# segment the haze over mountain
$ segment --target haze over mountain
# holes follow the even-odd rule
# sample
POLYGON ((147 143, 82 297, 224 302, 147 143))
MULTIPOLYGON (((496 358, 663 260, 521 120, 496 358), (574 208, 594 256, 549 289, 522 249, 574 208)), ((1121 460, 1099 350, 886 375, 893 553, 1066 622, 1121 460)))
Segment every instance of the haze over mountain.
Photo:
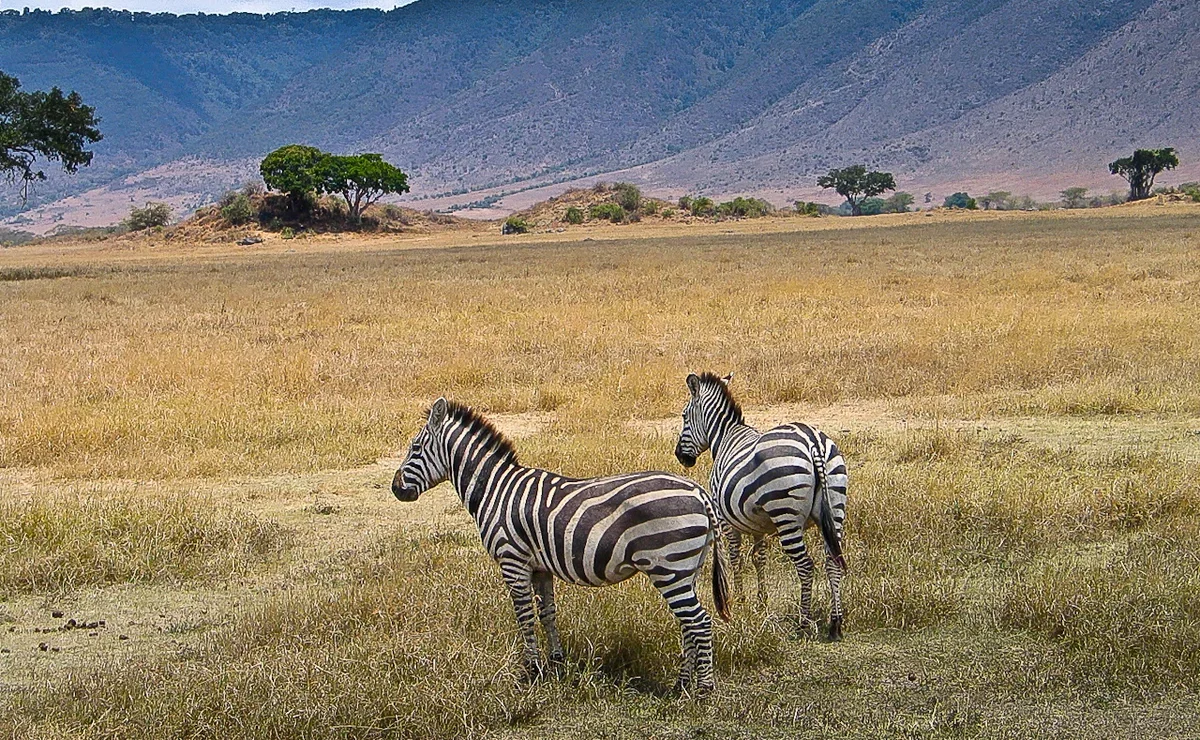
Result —
MULTIPOLYGON (((600 4, 575 0, 420 0, 392 11, 170 16, 94 11, 0 15, 0 68, 32 89, 55 85, 77 90, 99 110, 105 135, 93 165, 72 179, 57 177, 40 189, 25 222, 43 229, 57 222, 110 223, 136 201, 159 196, 186 210, 254 174, 258 159, 279 145, 301 141, 339 152, 378 151, 412 174, 413 197, 455 194, 459 201, 523 190, 544 194, 590 178, 634 180, 656 191, 764 195, 776 201, 814 193, 815 174, 858 160, 894 171, 903 188, 915 191, 994 187, 1045 196, 1076 183, 1108 192, 1122 187, 1104 166, 1137 146, 1175 146, 1185 164, 1174 179, 1200 175, 1200 4, 1192 0, 762 0, 660 4, 615 0, 600 4)), ((13 213, 20 207, 10 196, 0 213, 13 213)))

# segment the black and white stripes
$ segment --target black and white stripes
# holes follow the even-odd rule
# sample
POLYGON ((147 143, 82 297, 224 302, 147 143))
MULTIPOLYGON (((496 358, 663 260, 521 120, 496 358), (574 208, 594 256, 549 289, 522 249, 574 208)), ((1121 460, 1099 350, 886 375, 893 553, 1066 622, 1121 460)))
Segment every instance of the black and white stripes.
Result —
POLYGON ((846 510, 848 479, 846 464, 836 444, 820 431, 801 423, 784 424, 762 433, 745 423, 741 409, 727 387, 730 380, 708 373, 688 376, 687 383, 691 396, 683 412, 683 424, 675 453, 681 464, 690 467, 705 450, 711 450, 714 460, 709 484, 718 511, 725 523, 736 584, 743 535, 753 537, 752 557, 758 579, 758 598, 764 602, 765 536, 778 533, 783 550, 793 562, 801 582, 801 617, 806 626, 811 620, 811 597, 814 565, 804 541, 804 530, 812 523, 820 528, 826 551, 825 565, 832 596, 829 639, 841 639, 842 617, 840 583, 846 569, 840 546, 846 510))
POLYGON ((714 601, 721 616, 728 619, 729 588, 720 537, 715 536, 718 520, 706 494, 692 481, 668 473, 650 472, 580 480, 520 465, 511 443, 471 409, 440 399, 432 406, 426 424, 413 440, 404 463, 394 476, 392 491, 400 501, 413 501, 428 488, 449 479, 477 524, 484 547, 497 560, 511 596, 524 645, 525 667, 536 671, 540 653, 534 626, 539 617, 546 633, 551 661, 563 660, 563 651, 555 623, 554 578, 589 586, 610 585, 643 572, 664 598, 681 626, 683 651, 679 688, 704 694, 713 687, 712 621, 696 595, 696 579, 711 542, 716 548, 713 566, 714 601))

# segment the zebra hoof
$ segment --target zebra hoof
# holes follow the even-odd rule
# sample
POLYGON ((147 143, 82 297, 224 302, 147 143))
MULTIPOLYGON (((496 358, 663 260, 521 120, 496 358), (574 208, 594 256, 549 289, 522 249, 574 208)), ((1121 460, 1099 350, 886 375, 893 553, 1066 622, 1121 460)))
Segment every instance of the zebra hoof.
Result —
POLYGON ((545 675, 545 668, 540 661, 532 660, 527 660, 522 663, 521 678, 524 683, 531 684, 541 680, 545 675))
POLYGON ((558 666, 565 664, 565 655, 563 651, 556 651, 549 654, 548 659, 551 665, 558 666))
POLYGON ((828 635, 827 638, 829 642, 837 642, 842 640, 842 617, 835 617, 830 620, 828 635))

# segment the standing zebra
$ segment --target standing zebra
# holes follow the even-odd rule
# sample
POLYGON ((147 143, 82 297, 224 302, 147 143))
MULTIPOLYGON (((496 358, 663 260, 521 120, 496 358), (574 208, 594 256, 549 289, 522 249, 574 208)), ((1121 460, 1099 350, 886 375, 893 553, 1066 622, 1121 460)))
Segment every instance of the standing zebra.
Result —
POLYGON ((474 410, 440 398, 431 408, 427 422, 411 443, 406 459, 393 478, 392 491, 400 501, 415 501, 421 493, 448 478, 479 528, 483 546, 499 564, 502 577, 508 587, 524 643, 523 662, 527 672, 538 673, 540 653, 535 628, 535 600, 553 663, 563 660, 563 651, 555 624, 554 577, 591 587, 616 584, 640 572, 648 577, 682 627, 683 658, 677 689, 703 694, 713 689, 712 620, 697 598, 695 582, 711 541, 715 549, 712 588, 718 614, 728 620, 730 592, 722 538, 717 535, 718 520, 704 491, 690 480, 658 471, 580 480, 520 465, 512 444, 474 410))
POLYGON ((766 535, 778 533, 783 549, 793 563, 801 581, 801 626, 807 628, 811 623, 811 600, 814 565, 803 538, 808 525, 818 524, 826 548, 825 565, 832 597, 829 639, 838 640, 842 635, 841 580, 845 571, 841 542, 848 486, 847 466, 836 444, 823 433, 801 423, 787 423, 762 433, 745 423, 741 409, 728 388, 729 379, 706 373, 686 377, 691 396, 683 412, 683 424, 675 454, 683 466, 692 467, 701 453, 710 449, 714 460, 709 485, 729 538, 729 555, 736 587, 740 587, 739 565, 742 535, 750 535, 754 541, 751 553, 758 581, 758 599, 765 604, 766 535))

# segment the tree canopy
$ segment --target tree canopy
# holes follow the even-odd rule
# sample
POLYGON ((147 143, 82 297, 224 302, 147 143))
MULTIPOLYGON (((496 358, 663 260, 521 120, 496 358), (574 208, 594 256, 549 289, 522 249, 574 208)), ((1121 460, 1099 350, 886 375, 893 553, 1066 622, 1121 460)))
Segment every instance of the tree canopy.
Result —
POLYGON ((64 171, 74 174, 80 166, 89 166, 94 154, 85 147, 102 139, 94 109, 84 104, 77 92, 66 94, 56 87, 47 92, 22 92, 18 79, 0 72, 0 170, 10 182, 19 182, 23 201, 27 200, 31 184, 46 179, 45 172, 37 168, 38 159, 60 162, 64 171))
POLYGON ((381 155, 372 153, 344 156, 329 154, 315 147, 293 144, 276 149, 263 160, 260 170, 264 182, 269 188, 288 194, 293 213, 304 213, 310 196, 317 194, 340 194, 345 198, 352 220, 360 220, 363 211, 386 194, 409 192, 407 174, 383 160, 381 155))
POLYGON ((1155 177, 1163 171, 1173 169, 1180 163, 1173 147, 1152 150, 1146 149, 1136 149, 1132 156, 1118 159, 1109 165, 1110 173, 1125 178, 1130 186, 1130 200, 1140 200, 1150 197, 1155 177))
POLYGON ((853 215, 862 215, 862 202, 867 198, 877 196, 886 191, 897 189, 892 173, 873 171, 867 171, 865 165, 855 165, 842 169, 832 169, 825 175, 818 178, 817 185, 823 188, 832 189, 845 198, 851 206, 853 215))
POLYGON ((364 210, 384 195, 391 193, 404 193, 409 191, 407 175, 396 167, 384 161, 380 154, 362 154, 349 156, 327 155, 324 163, 321 189, 325 192, 339 193, 344 197, 349 208, 351 219, 359 221, 364 210))

